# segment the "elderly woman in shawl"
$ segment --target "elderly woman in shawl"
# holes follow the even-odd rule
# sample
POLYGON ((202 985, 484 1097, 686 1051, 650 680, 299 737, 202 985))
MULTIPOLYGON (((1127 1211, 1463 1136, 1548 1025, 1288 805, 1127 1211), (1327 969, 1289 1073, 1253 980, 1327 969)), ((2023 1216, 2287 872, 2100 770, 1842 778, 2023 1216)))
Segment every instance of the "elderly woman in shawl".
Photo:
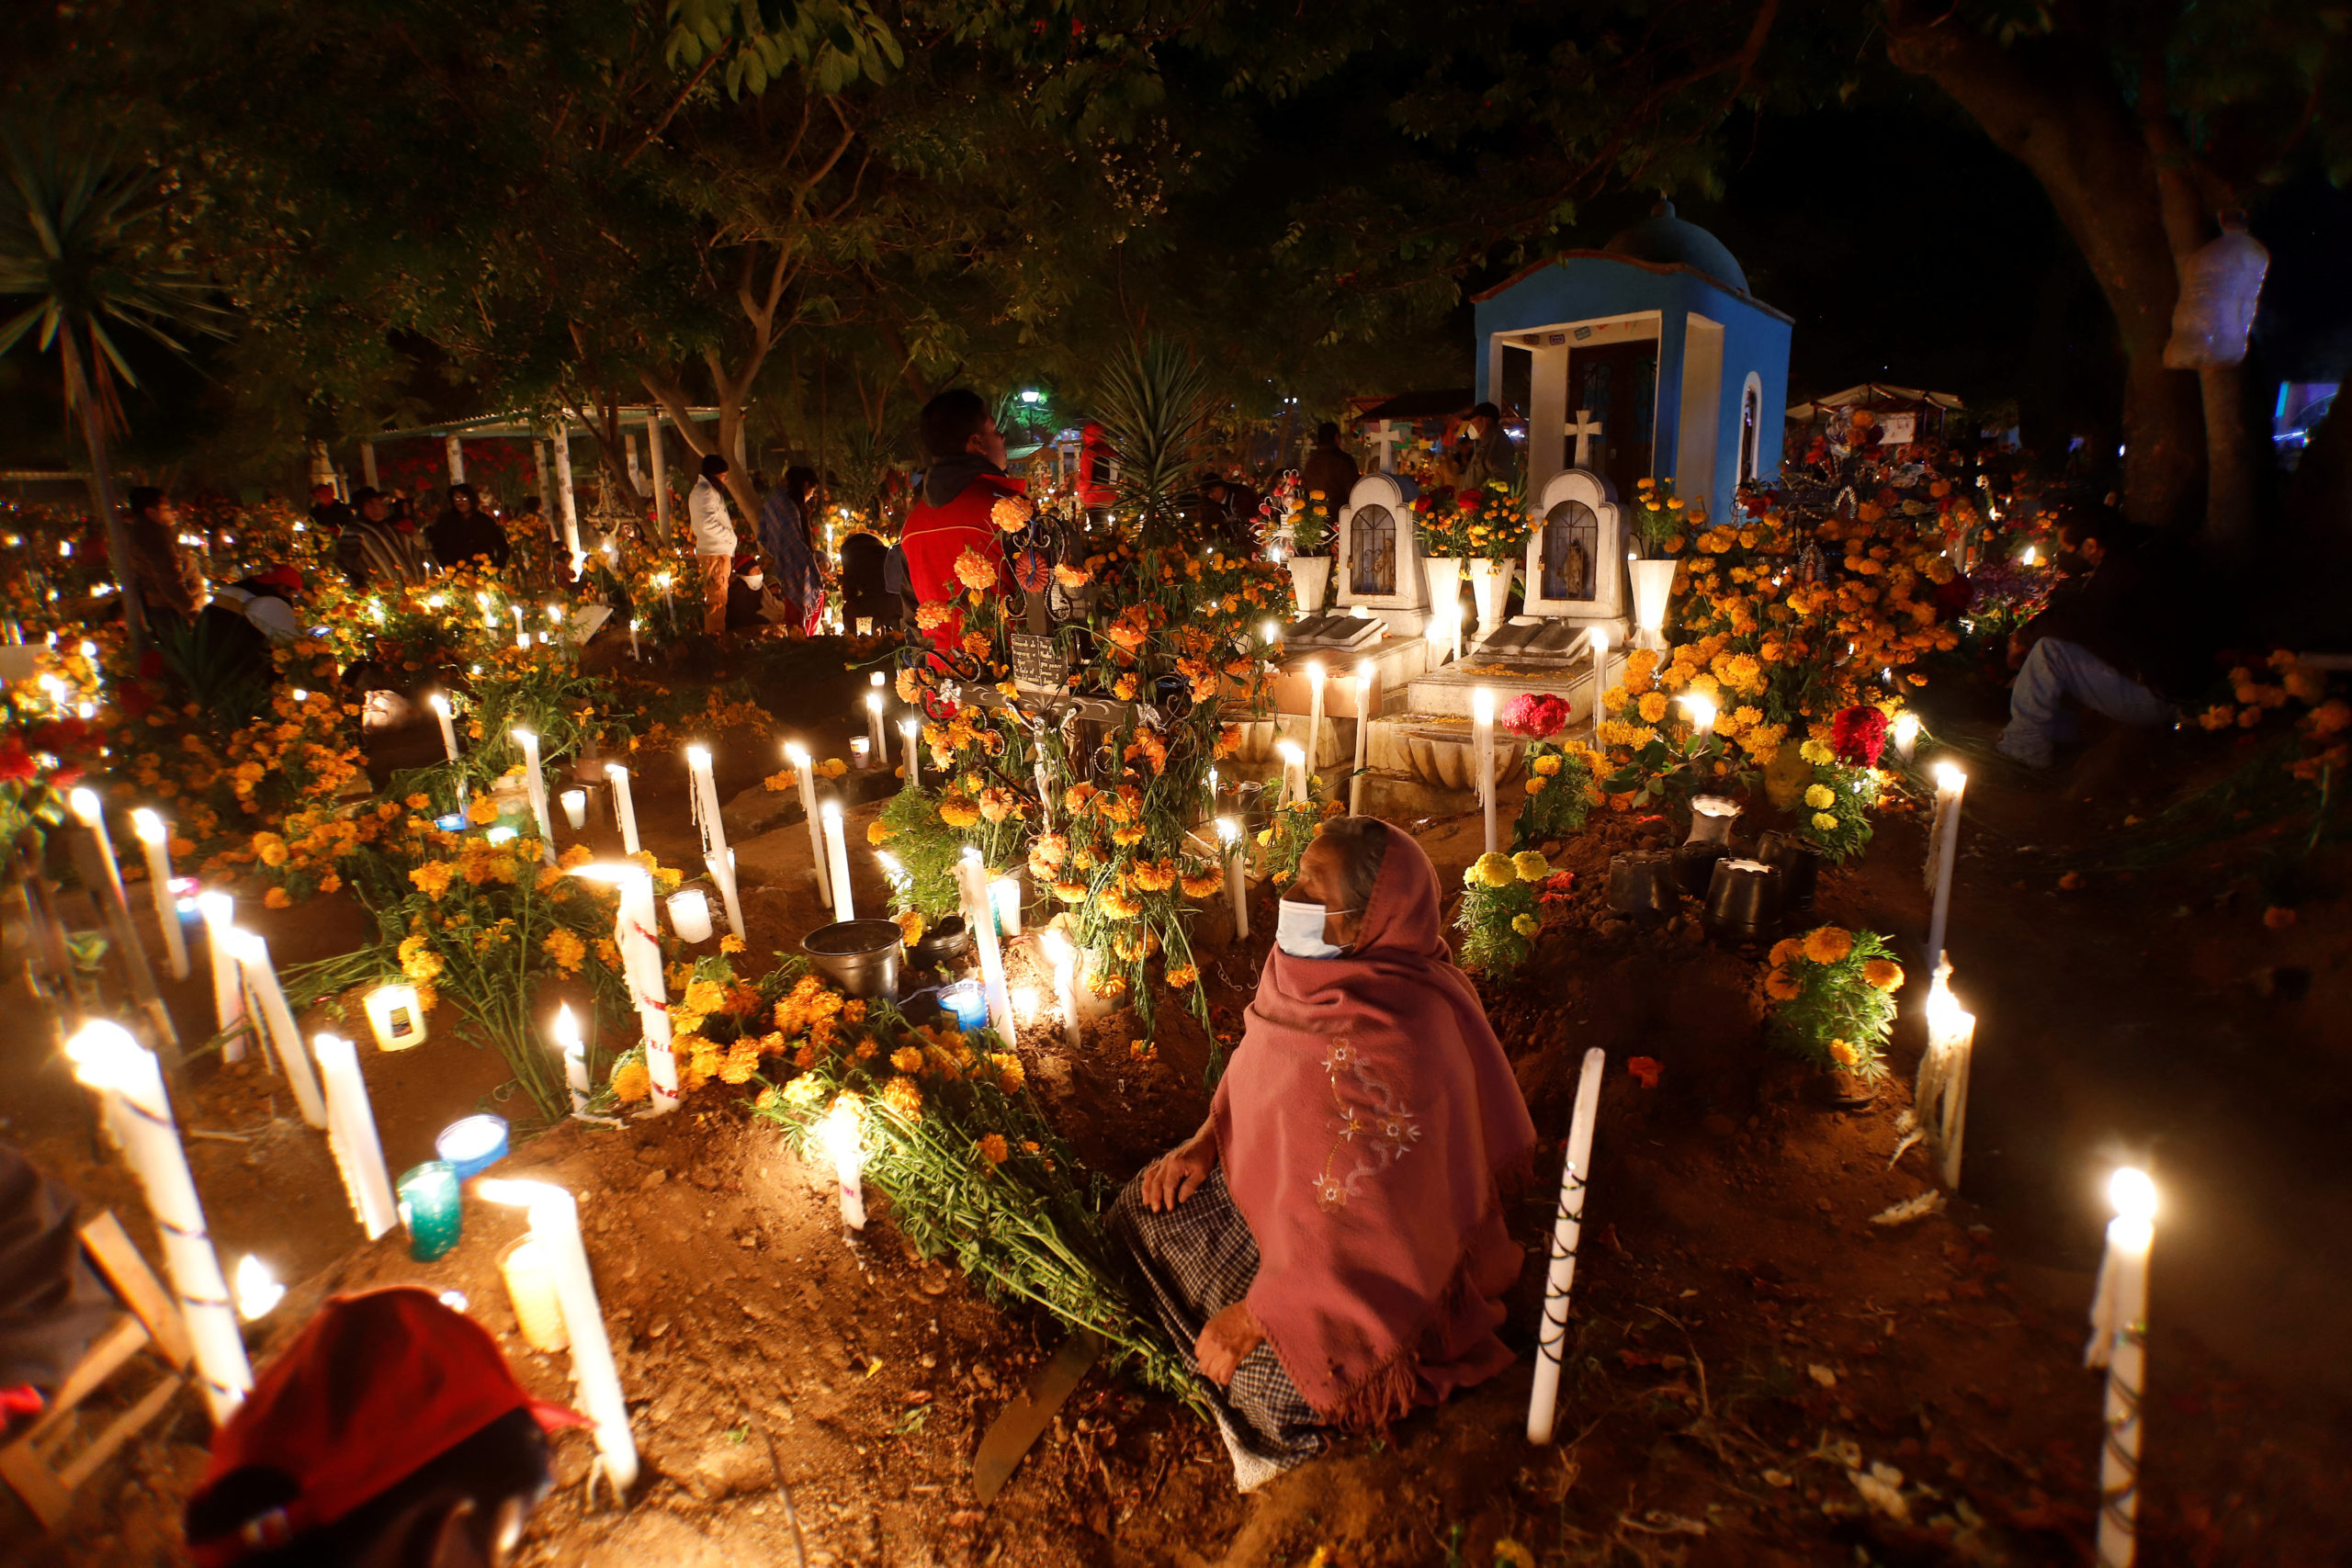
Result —
POLYGON ((1377 1427, 1497 1374, 1514 1359, 1496 1333, 1523 1255, 1506 1235, 1500 1191, 1529 1170, 1535 1133, 1505 1056, 1471 985, 1450 960, 1431 863, 1409 835, 1374 818, 1330 821, 1310 846, 1287 897, 1246 1029, 1199 1133, 1146 1169, 1122 1193, 1112 1220, 1143 1271, 1159 1314, 1205 1381, 1244 1491, 1320 1450, 1320 1428, 1377 1427))

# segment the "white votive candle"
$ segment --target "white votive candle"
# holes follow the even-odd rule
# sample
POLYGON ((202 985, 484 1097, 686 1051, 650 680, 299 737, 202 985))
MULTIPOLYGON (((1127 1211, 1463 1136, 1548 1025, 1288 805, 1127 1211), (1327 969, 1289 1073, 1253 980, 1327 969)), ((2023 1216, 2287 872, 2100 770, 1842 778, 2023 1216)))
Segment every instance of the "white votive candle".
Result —
POLYGON ((587 810, 587 796, 585 789, 574 788, 562 792, 559 799, 569 827, 576 830, 584 829, 587 810))
POLYGON ((700 889, 687 888, 672 895, 666 901, 672 929, 681 941, 693 944, 708 941, 714 932, 707 897, 700 889))

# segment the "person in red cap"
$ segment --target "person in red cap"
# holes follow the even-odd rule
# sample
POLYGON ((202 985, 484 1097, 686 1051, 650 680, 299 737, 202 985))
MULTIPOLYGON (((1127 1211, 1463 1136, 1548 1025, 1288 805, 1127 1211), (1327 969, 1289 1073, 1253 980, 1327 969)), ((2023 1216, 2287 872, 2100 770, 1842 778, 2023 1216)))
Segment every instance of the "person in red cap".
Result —
POLYGON ((215 1434, 205 1480, 186 1506, 185 1526, 191 1554, 201 1568, 497 1568, 509 1560, 530 1514, 552 1483, 547 1432, 587 1422, 572 1411, 535 1401, 516 1380, 487 1330, 422 1288, 404 1286, 331 1299, 260 1378, 252 1394, 215 1434))

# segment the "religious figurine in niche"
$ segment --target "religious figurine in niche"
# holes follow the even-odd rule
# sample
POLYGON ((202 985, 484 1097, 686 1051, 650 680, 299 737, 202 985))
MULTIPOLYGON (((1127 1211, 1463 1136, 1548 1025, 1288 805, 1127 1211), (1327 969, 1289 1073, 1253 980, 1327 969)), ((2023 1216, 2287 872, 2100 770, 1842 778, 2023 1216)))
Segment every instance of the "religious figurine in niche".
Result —
POLYGON ((1555 601, 1589 601, 1596 596, 1592 569, 1598 533, 1598 518, 1582 503, 1571 501, 1555 507, 1544 524, 1543 597, 1555 601))
POLYGON ((1385 507, 1368 506, 1359 513, 1352 525, 1355 543, 1351 591, 1360 594, 1386 595, 1396 593, 1396 524, 1385 507))

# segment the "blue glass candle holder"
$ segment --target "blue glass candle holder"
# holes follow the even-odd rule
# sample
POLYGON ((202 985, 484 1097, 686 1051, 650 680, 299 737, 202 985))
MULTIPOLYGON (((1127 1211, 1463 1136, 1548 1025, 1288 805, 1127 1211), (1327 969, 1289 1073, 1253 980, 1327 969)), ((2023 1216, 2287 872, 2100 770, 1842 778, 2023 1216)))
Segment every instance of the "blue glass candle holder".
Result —
POLYGON ((444 1129, 435 1141, 436 1154, 454 1168, 457 1179, 463 1182, 505 1156, 509 1146, 509 1126, 504 1118, 486 1113, 466 1117, 444 1129))
POLYGON ((985 993, 979 981, 965 978, 942 987, 939 993, 941 1004, 956 1021, 960 1029, 967 1032, 986 1028, 988 1021, 988 1007, 985 993))
POLYGON ((411 1258, 418 1262, 432 1262, 456 1248, 461 1235, 461 1180, 449 1162, 436 1159, 415 1167, 401 1174, 396 1185, 399 1213, 409 1232, 411 1258))

